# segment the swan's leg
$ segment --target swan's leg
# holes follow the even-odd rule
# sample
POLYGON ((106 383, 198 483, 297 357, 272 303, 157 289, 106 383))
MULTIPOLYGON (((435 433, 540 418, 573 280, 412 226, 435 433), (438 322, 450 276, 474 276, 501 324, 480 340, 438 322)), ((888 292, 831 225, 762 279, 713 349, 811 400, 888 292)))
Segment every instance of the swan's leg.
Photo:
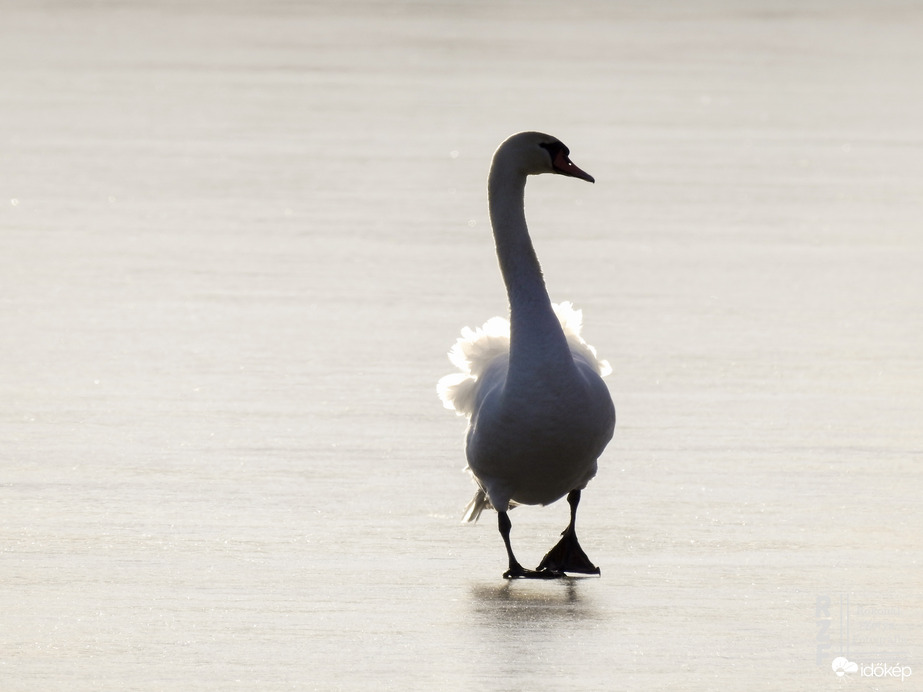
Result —
POLYGON ((555 547, 550 550, 543 559, 538 567, 538 571, 550 570, 557 573, 561 572, 600 575, 600 569, 591 562, 579 544, 575 530, 576 511, 580 500, 581 490, 573 490, 568 495, 567 499, 570 506, 570 523, 562 534, 562 538, 555 547))
POLYGON ((506 511, 498 511, 498 526, 505 545, 509 561, 509 568, 502 576, 507 579, 526 578, 547 579, 564 577, 563 573, 552 570, 536 571, 526 569, 516 560, 510 543, 511 522, 506 511))
POLYGON ((509 569, 504 575, 505 578, 512 578, 525 571, 515 557, 512 549, 510 540, 511 522, 506 511, 498 511, 498 527, 508 555, 509 565, 509 569))

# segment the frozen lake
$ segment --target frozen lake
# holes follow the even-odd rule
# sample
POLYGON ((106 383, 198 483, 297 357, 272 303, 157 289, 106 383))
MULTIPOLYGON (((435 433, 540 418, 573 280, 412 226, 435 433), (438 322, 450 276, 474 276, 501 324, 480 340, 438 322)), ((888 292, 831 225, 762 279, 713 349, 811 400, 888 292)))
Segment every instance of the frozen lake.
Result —
MULTIPOLYGON (((858 664, 849 689, 913 689, 923 684, 923 45, 923 6, 895 0, 780 2, 534 2, 11 2, 0 21, 0 684, 2 690, 450 689, 842 689, 831 663, 840 656, 858 664), (459 329, 507 311, 486 215, 485 180, 491 152, 507 135, 528 128, 557 134, 597 185, 548 176, 530 181, 526 209, 552 297, 583 308, 587 338, 609 362, 619 427, 580 506, 581 541, 603 577, 559 582, 504 582, 505 556, 492 512, 473 527, 458 523, 474 487, 462 470, 463 421, 443 409, 434 392, 459 329)), ((568 520, 564 502, 512 513, 517 555, 533 567, 568 520)))

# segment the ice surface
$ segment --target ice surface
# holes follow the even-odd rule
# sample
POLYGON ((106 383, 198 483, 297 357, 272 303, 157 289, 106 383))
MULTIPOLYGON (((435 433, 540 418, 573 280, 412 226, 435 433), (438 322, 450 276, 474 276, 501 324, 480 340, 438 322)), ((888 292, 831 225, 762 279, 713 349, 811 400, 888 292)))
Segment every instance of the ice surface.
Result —
MULTIPOLYGON (((923 12, 913 4, 877 1, 782 3, 589 3, 194 2, 6 4, 0 26, 0 452, 0 614, 0 685, 4 690, 249 689, 840 689, 832 659, 923 668, 921 461, 923 457, 923 90, 923 12), (462 469, 462 421, 443 410, 434 390, 459 329, 506 311, 486 216, 485 172, 493 148, 510 132, 538 128, 559 136, 597 185, 547 176, 529 183, 527 213, 552 296, 584 310, 584 335, 610 363, 619 427, 581 504, 579 536, 604 577, 555 583, 504 583, 505 554, 491 513, 471 528, 458 523, 473 487, 462 469)), ((513 511, 513 539, 524 564, 535 564, 567 522, 567 505, 513 511)))

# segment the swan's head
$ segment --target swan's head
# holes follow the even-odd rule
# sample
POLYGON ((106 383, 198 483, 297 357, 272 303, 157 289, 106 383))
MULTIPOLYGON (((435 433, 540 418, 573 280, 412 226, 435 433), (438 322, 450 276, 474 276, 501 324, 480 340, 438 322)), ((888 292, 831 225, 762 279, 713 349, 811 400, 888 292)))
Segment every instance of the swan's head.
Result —
POLYGON ((595 182, 594 178, 570 161, 568 147, 555 137, 538 132, 521 132, 510 137, 501 144, 494 155, 494 162, 501 160, 516 167, 523 175, 532 175, 546 173, 554 173, 582 179, 592 183, 595 182))

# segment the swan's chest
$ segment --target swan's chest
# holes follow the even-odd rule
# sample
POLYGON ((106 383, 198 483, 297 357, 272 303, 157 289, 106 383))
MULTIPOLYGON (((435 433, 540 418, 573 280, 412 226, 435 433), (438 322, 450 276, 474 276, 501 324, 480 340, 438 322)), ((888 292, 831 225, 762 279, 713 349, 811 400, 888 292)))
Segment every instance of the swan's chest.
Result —
POLYGON ((601 390, 576 385, 566 386, 552 386, 546 383, 542 386, 518 389, 507 387, 486 400, 472 423, 469 435, 469 455, 484 459, 498 457, 507 458, 548 456, 555 457, 565 456, 573 460, 584 458, 595 460, 611 436, 613 424, 611 399, 603 384, 601 390))

